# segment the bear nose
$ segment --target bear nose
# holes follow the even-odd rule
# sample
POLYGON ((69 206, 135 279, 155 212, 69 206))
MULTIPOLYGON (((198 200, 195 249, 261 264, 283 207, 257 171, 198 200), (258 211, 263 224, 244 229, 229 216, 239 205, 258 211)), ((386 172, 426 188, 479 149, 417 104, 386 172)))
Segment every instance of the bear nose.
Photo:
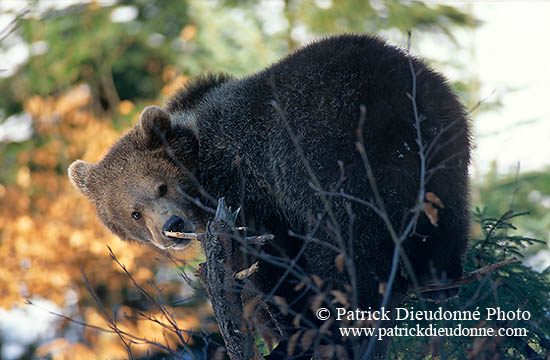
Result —
POLYGON ((171 216, 168 220, 164 225, 162 231, 163 235, 167 236, 165 232, 184 232, 184 226, 185 224, 183 220, 178 216, 171 216))

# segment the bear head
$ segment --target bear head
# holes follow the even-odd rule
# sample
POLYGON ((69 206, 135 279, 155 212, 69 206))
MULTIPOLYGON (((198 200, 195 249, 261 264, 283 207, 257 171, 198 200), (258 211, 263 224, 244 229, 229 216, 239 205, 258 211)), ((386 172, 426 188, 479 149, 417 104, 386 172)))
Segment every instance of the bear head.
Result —
POLYGON ((170 236, 170 232, 190 233, 203 230, 205 222, 190 201, 198 196, 196 188, 193 183, 198 153, 198 140, 194 132, 188 127, 176 125, 171 121, 170 114, 160 107, 150 106, 143 111, 138 124, 115 143, 99 163, 91 163, 79 160, 72 163, 68 170, 71 183, 94 203, 99 218, 107 228, 122 239, 155 246, 160 249, 180 250, 189 245, 190 240, 170 236))

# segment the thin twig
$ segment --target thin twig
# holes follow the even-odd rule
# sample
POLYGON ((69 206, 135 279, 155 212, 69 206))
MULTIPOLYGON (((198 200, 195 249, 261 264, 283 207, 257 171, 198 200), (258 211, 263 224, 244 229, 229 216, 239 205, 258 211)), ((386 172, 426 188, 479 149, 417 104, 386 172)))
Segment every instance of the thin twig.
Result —
POLYGON ((519 262, 519 259, 514 257, 494 264, 490 264, 483 267, 470 272, 464 274, 461 278, 454 281, 450 283, 442 285, 435 282, 426 284, 417 288, 410 288, 408 293, 420 293, 444 290, 458 288, 473 282, 478 281, 485 277, 487 275, 501 268, 510 264, 519 262))

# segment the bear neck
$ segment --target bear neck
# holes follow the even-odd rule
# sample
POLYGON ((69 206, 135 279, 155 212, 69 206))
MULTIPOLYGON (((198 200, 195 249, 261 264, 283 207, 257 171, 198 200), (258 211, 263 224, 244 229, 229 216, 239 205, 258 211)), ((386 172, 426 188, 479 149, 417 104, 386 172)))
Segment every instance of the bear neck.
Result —
MULTIPOLYGON (((256 104, 252 104, 250 99, 257 99, 258 92, 249 79, 227 81, 208 92, 198 106, 194 109, 192 127, 198 139, 199 144, 197 170, 197 178, 206 192, 216 199, 224 197, 230 205, 236 206, 244 201, 249 202, 250 199, 246 199, 243 184, 247 187, 255 187, 263 172, 258 166, 259 157, 266 150, 255 147, 261 142, 265 129, 258 129, 258 118, 262 118, 264 109, 256 104), (252 118, 250 106, 255 108, 254 118, 252 118), (256 90, 256 98, 250 95, 256 90)), ((258 192, 254 191, 257 198, 258 192)))
MULTIPOLYGON (((261 86, 268 81, 262 78, 264 74, 256 74, 250 77, 238 80, 231 80, 217 86, 206 94, 198 105, 192 111, 187 110, 185 116, 193 121, 187 121, 185 126, 192 130, 198 140, 198 152, 194 166, 196 177, 203 189, 214 199, 225 198, 227 204, 235 208, 241 206, 260 214, 276 206, 270 199, 274 180, 267 175, 272 173, 270 157, 271 153, 265 149, 266 144, 273 143, 269 139, 277 136, 277 123, 271 119, 273 108, 269 105, 273 98, 271 87, 261 86)), ((209 200, 202 198, 203 204, 212 204, 209 200)))

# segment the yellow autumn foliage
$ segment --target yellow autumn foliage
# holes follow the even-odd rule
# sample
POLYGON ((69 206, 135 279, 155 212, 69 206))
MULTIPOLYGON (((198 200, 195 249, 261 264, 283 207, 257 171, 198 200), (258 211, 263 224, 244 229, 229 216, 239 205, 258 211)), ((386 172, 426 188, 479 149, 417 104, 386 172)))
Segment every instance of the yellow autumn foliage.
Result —
MULTIPOLYGON (((106 289, 100 300, 106 308, 123 303, 120 289, 132 287, 130 279, 109 256, 108 246, 141 286, 154 278, 154 271, 159 255, 152 249, 124 242, 107 232, 98 221, 92 204, 72 187, 67 178, 66 169, 73 160, 80 158, 89 161, 97 161, 120 135, 109 119, 95 117, 90 106, 91 97, 87 86, 80 85, 57 97, 32 97, 26 101, 24 108, 32 117, 36 136, 40 138, 30 149, 19 152, 17 159, 18 168, 13 183, 0 185, 0 253, 2 257, 0 264, 0 307, 6 310, 25 305, 25 298, 39 297, 52 301, 62 308, 66 305, 67 292, 74 290, 79 294, 81 315, 86 323, 109 329, 109 323, 88 292, 83 272, 87 275, 91 288, 100 286, 106 289)), ((86 344, 69 342, 61 337, 39 348, 38 356, 50 355, 52 359, 67 359, 126 358, 127 352, 118 334, 86 328, 86 344)), ((140 339, 150 339, 175 348, 179 339, 163 327, 151 321, 139 319, 135 309, 124 306, 118 312, 128 314, 129 318, 121 316, 116 325, 140 339)), ((201 316, 207 316, 209 309, 202 305, 191 314, 179 309, 171 310, 181 330, 197 327, 201 316)), ((121 102, 118 111, 125 116, 134 113, 134 103, 121 102)), ((155 284, 164 291, 175 293, 180 289, 178 283, 155 284)), ((151 345, 136 345, 131 347, 135 356, 151 350, 151 345)), ((184 79, 171 73, 167 87, 179 86, 184 79)), ((144 311, 146 315, 167 323, 157 307, 150 312, 144 311)), ((198 253, 196 248, 186 252, 186 258, 194 257, 198 253)), ((156 295, 154 288, 143 286, 156 295)))

